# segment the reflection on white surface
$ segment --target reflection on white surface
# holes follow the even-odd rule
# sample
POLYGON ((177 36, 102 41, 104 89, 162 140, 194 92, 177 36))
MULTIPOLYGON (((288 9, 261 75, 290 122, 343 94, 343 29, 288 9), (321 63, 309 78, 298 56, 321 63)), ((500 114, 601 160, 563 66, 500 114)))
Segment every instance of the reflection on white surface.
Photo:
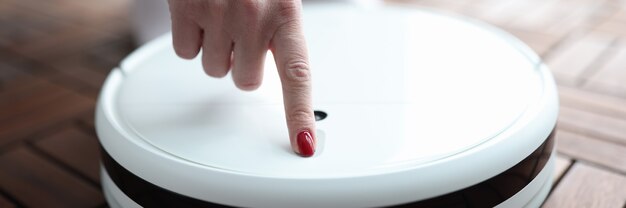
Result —
POLYGON ((177 58, 170 46, 147 61, 138 65, 126 78, 119 95, 118 109, 129 130, 158 148, 180 158, 211 167, 260 175, 299 177, 320 177, 343 174, 377 172, 379 167, 407 167, 426 163, 466 150, 496 135, 516 120, 541 92, 541 80, 532 63, 505 39, 496 34, 465 22, 429 13, 408 9, 389 10, 359 9, 330 10, 312 6, 305 9, 304 17, 314 82, 314 108, 328 112, 328 118, 316 124, 325 133, 324 151, 304 160, 291 152, 284 117, 280 84, 271 54, 267 60, 263 85, 258 91, 244 92, 237 90, 230 78, 212 79, 203 74, 199 60, 187 61, 177 58))

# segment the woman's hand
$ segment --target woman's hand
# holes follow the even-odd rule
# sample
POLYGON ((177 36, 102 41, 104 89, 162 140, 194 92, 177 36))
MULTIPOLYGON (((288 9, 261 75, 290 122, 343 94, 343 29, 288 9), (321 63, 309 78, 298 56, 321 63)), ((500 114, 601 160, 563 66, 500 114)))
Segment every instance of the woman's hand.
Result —
POLYGON ((243 90, 255 90, 261 85, 265 56, 268 49, 272 51, 278 70, 282 85, 284 104, 292 149, 298 154, 305 157, 312 156, 315 150, 315 129, 314 116, 311 104, 311 77, 306 47, 301 24, 301 0, 168 0, 172 19, 173 44, 176 52, 180 57, 188 59, 194 58, 202 48, 202 62, 205 72, 211 77, 224 77, 232 68, 232 77, 237 87, 243 90))

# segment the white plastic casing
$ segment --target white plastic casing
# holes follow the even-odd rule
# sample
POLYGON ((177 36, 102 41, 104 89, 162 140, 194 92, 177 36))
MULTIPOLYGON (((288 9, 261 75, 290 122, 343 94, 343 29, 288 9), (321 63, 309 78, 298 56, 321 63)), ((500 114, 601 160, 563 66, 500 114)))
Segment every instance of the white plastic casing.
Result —
POLYGON ((158 186, 195 198, 226 205, 250 207, 361 207, 382 206, 417 201, 461 189, 494 176, 516 164, 542 144, 556 123, 558 104, 555 85, 549 71, 529 48, 511 36, 484 24, 428 11, 388 6, 367 8, 324 4, 310 4, 304 10, 304 25, 312 68, 314 109, 326 112, 329 117, 317 123, 318 149, 312 158, 300 158, 291 151, 283 112, 281 88, 273 58, 268 54, 262 87, 254 92, 244 92, 237 89, 230 78, 214 79, 204 75, 199 58, 189 61, 178 58, 172 49, 171 36, 167 35, 149 43, 131 54, 109 76, 100 95, 96 115, 97 132, 104 149, 119 163, 134 174, 158 186))

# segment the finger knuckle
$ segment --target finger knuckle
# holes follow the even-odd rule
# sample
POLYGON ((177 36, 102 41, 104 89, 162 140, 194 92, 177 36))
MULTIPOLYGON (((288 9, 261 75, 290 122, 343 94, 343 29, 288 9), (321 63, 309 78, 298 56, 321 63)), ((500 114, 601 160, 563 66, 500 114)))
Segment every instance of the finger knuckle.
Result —
POLYGON ((205 11, 209 11, 214 10, 218 7, 216 5, 212 5, 211 6, 209 2, 199 1, 180 1, 183 2, 181 6, 181 13, 185 19, 195 21, 201 20, 202 18, 206 16, 205 11))
POLYGON ((297 82, 307 82, 311 79, 311 75, 310 68, 308 62, 303 59, 297 59, 287 63, 285 67, 286 71, 286 77, 290 80, 288 81, 297 82))
POLYGON ((299 18, 300 6, 298 3, 300 1, 294 0, 281 0, 277 2, 276 9, 276 20, 277 25, 281 26, 284 25, 289 25, 289 23, 294 22, 299 18))
POLYGON ((297 15, 299 10, 299 5, 297 0, 279 0, 277 3, 277 7, 280 15, 284 17, 292 17, 297 15))
POLYGON ((217 78, 221 78, 225 76, 227 74, 227 70, 220 69, 214 68, 208 68, 204 70, 206 75, 210 76, 211 77, 217 78))
POLYGON ((261 1, 257 0, 241 0, 238 2, 240 2, 243 9, 243 10, 249 14, 258 14, 261 9, 261 1))
POLYGON ((208 76, 218 78, 224 77, 228 72, 228 66, 224 63, 220 64, 219 62, 214 61, 210 61, 208 57, 203 57, 202 63, 204 70, 204 71, 208 76))
POLYGON ((183 44, 179 43, 177 45, 176 43, 174 49, 176 54, 180 57, 184 59, 191 59, 195 57, 195 51, 191 51, 193 50, 182 46, 181 45, 183 44))
POLYGON ((308 123, 312 120, 313 120, 313 112, 305 108, 300 107, 295 109, 290 112, 288 118, 287 116, 287 121, 290 123, 304 125, 308 123))
POLYGON ((234 81, 237 87, 242 90, 249 91, 257 89, 261 84, 261 80, 257 78, 249 78, 243 79, 239 78, 241 79, 237 79, 234 81))

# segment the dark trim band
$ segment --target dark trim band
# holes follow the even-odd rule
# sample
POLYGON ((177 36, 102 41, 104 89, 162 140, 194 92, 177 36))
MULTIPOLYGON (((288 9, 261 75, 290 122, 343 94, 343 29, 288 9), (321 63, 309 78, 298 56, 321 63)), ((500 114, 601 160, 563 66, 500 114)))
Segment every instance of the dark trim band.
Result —
MULTIPOLYGON (((554 129, 543 144, 527 157, 517 164, 502 173, 482 182, 458 191, 432 198, 424 200, 401 205, 395 207, 467 207, 493 207, 508 199, 517 193, 534 179, 547 163, 554 148, 554 129)), ((118 163, 102 148, 102 162, 107 172, 116 186, 130 198, 138 204, 145 207, 230 207, 228 206, 209 202, 182 195, 160 187, 145 180, 135 175, 123 167, 118 163)))

